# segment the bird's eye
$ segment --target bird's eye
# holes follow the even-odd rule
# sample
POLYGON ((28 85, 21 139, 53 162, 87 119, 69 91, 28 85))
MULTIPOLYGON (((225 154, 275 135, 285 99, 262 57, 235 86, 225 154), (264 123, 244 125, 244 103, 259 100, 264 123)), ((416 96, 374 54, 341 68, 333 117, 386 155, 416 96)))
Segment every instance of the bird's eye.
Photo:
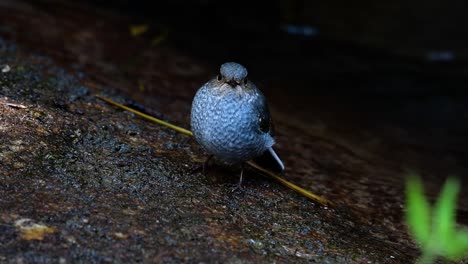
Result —
POLYGON ((222 78, 221 74, 218 74, 217 76, 217 80, 220 81, 222 80, 222 78))
POLYGON ((244 85, 246 85, 248 83, 248 79, 246 78, 245 77, 243 83, 244 81, 244 85))

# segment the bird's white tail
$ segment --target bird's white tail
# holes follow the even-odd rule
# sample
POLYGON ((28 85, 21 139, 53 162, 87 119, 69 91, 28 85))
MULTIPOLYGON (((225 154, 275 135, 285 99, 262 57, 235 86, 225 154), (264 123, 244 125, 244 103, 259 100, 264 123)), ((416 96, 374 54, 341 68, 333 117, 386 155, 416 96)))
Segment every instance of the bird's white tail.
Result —
POLYGON ((280 167, 282 172, 285 168, 283 163, 279 157, 277 155, 273 149, 273 148, 270 147, 268 150, 269 152, 273 157, 280 167))

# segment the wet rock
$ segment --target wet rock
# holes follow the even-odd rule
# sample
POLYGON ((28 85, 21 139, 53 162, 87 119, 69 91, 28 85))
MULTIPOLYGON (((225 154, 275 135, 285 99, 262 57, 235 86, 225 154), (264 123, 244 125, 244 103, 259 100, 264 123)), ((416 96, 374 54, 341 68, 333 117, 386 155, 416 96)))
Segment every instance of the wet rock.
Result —
MULTIPOLYGON (((384 163, 328 132, 334 125, 346 131, 362 131, 363 127, 348 126, 338 118, 321 125, 308 112, 314 103, 307 101, 303 113, 299 104, 285 92, 274 95, 279 89, 268 90, 278 125, 278 147, 288 165, 284 177, 335 201, 339 206, 335 208, 321 207, 251 170, 246 170, 244 191, 233 193, 230 184, 238 181, 238 168, 227 168, 216 162, 208 174, 190 173, 205 154, 194 141, 97 100, 93 95, 102 94, 188 128, 191 97, 211 72, 195 59, 184 57, 169 47, 137 50, 148 45, 129 42, 126 30, 121 37, 116 29, 126 29, 128 25, 124 18, 80 12, 80 16, 70 16, 66 11, 47 13, 16 10, 14 18, 3 7, 0 11, 0 20, 5 21, 20 34, 24 25, 33 40, 42 39, 45 52, 65 54, 52 59, 41 55, 30 56, 27 45, 22 50, 0 39, 0 65, 8 64, 12 68, 6 74, 0 73, 0 96, 29 107, 23 110, 0 106, 0 245, 0 261, 45 262, 127 263, 140 261, 177 263, 182 262, 238 262, 395 263, 414 260, 419 252, 408 236, 402 218, 403 199, 400 172, 390 156, 384 163), (30 222, 52 228, 54 232, 43 232, 42 242, 26 244, 21 234, 14 225, 15 221, 23 218, 34 219, 30 222), (82 38, 91 39, 103 51, 84 65, 65 57, 78 57, 82 38), (37 36, 29 21, 40 21, 43 29, 57 28, 56 34, 37 36), (135 70, 123 73, 116 66, 136 57, 137 63, 129 67, 135 70), (134 89, 136 78, 146 78, 147 89, 137 93, 134 89), (185 70, 161 66, 179 64, 181 60, 185 70), (157 72, 157 77, 142 75, 157 72), (158 62, 150 67, 147 61, 158 62)), ((362 145, 374 135, 369 135, 355 145, 362 145)), ((330 103, 335 109, 342 105, 330 103)), ((402 81, 407 87, 413 83, 402 81)))

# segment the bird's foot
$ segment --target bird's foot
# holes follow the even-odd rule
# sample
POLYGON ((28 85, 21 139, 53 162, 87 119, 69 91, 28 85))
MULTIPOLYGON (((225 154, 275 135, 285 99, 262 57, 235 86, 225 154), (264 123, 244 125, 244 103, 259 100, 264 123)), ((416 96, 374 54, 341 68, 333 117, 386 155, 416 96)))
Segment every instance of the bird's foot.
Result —
POLYGON ((236 185, 232 190, 232 192, 234 192, 238 190, 242 191, 243 190, 242 183, 243 179, 243 175, 244 165, 242 164, 241 172, 240 174, 240 178, 238 184, 236 184, 236 185))
POLYGON ((233 193, 237 191, 241 191, 241 193, 244 189, 241 184, 240 181, 239 183, 234 185, 234 186, 231 190, 232 194, 233 193))
POLYGON ((199 172, 202 172, 203 176, 204 174, 205 176, 208 169, 209 162, 213 157, 213 155, 210 155, 203 164, 203 165, 197 167, 193 169, 190 173, 192 175, 199 172))

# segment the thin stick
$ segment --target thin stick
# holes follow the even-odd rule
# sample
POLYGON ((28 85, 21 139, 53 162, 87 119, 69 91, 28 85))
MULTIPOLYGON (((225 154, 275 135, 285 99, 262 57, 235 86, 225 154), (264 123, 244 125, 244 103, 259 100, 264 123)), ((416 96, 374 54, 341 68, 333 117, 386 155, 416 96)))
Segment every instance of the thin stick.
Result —
POLYGON ((284 179, 270 171, 262 167, 251 161, 248 161, 247 164, 259 171, 273 178, 279 182, 286 187, 291 189, 297 192, 303 196, 306 197, 323 205, 333 206, 333 203, 332 203, 328 200, 315 194, 284 179))
POLYGON ((110 99, 96 95, 94 95, 98 98, 108 103, 117 107, 133 113, 139 116, 156 123, 167 127, 189 136, 193 136, 192 132, 186 129, 176 126, 164 121, 151 116, 126 106, 118 103, 110 99))
POLYGON ((26 109, 27 107, 23 105, 19 104, 10 103, 2 101, 0 101, 0 104, 8 106, 13 108, 22 109, 26 109))
MULTIPOLYGON (((277 181, 284 186, 297 192, 301 195, 323 205, 329 206, 333 206, 333 203, 328 200, 302 188, 261 167, 253 162, 248 160, 247 164, 248 164, 255 169, 271 177, 277 181)), ((189 136, 193 136, 192 132, 186 129, 173 125, 169 123, 156 118, 116 102, 110 99, 97 95, 96 97, 110 104, 122 109, 126 110, 146 119, 161 125, 172 129, 189 136)))

